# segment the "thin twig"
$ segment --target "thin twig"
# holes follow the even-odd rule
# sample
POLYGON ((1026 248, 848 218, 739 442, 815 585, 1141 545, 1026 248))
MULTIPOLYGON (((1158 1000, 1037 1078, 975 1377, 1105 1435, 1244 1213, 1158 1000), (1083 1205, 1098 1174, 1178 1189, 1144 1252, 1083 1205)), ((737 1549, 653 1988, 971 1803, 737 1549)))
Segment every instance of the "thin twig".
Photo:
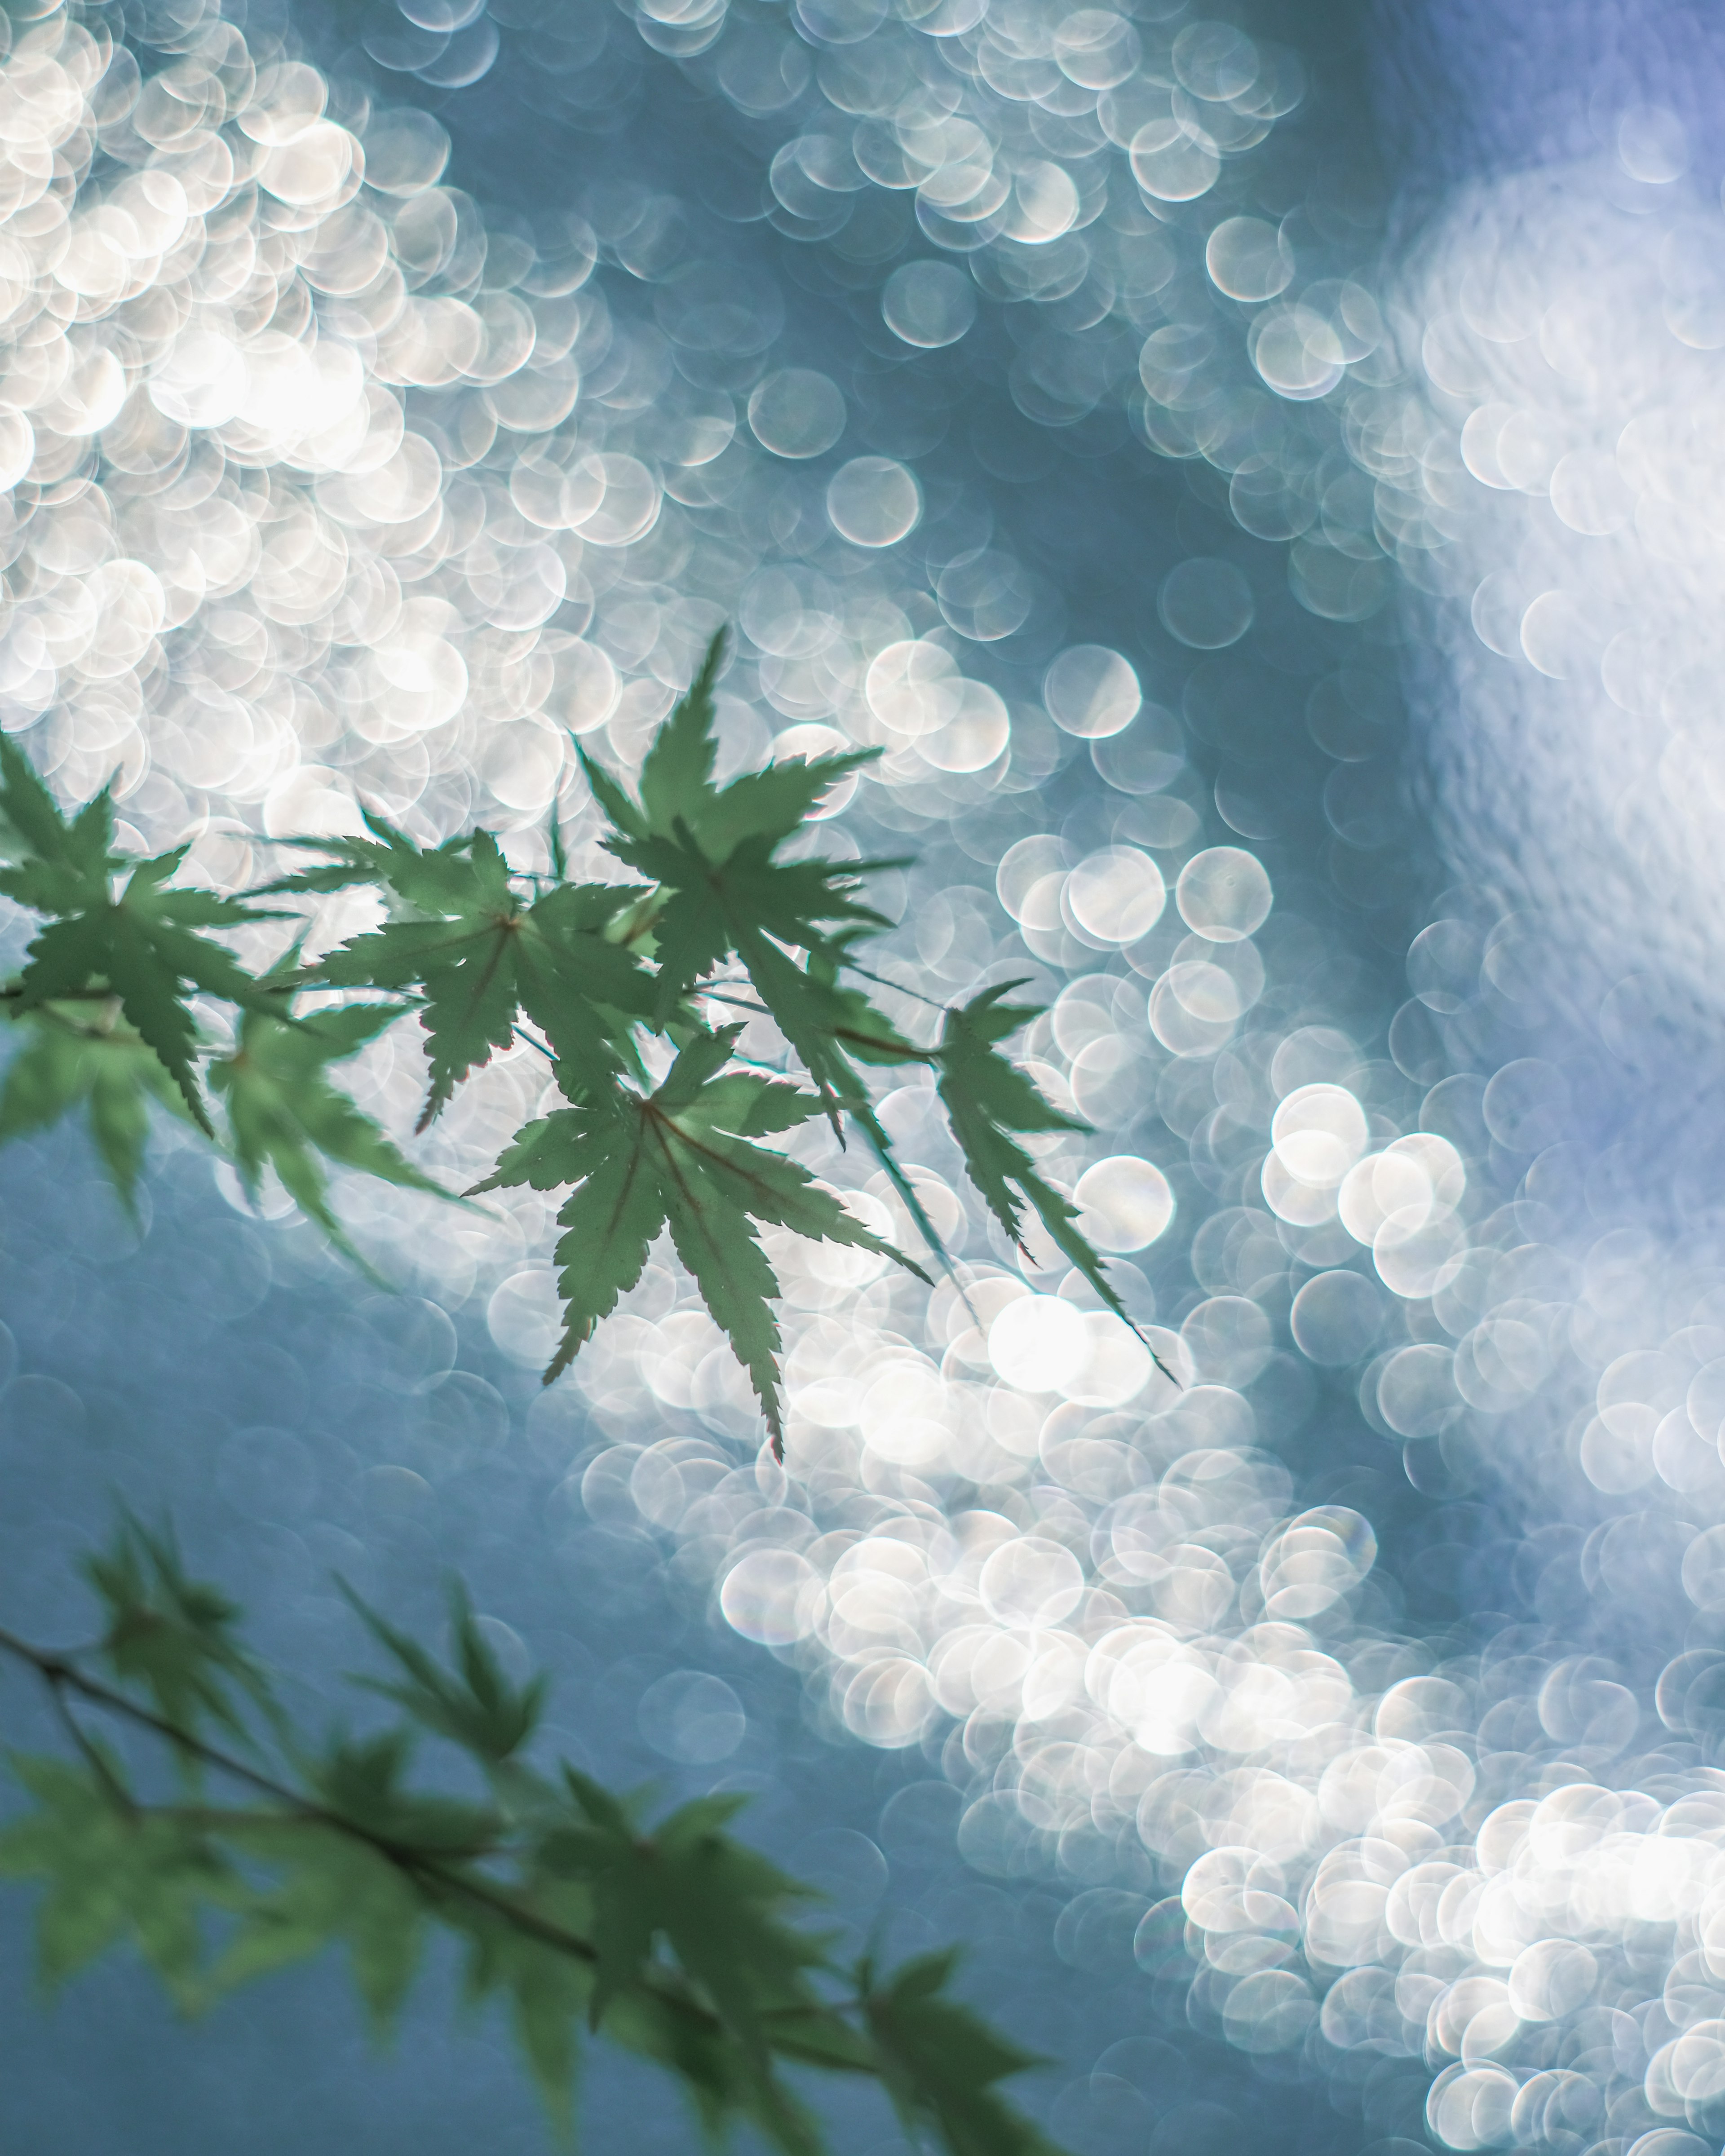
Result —
POLYGON ((54 1711, 76 1748, 107 1791, 117 1807, 135 1816, 137 1808, 131 1794, 115 1775, 111 1765, 79 1722, 70 1709, 63 1685, 45 1670, 41 1672, 54 1711))

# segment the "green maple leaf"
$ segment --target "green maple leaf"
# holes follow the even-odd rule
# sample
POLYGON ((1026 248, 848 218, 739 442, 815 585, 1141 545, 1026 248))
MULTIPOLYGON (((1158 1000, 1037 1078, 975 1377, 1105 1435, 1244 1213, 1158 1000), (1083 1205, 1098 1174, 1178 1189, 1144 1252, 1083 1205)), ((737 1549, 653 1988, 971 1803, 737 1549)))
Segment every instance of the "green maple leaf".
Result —
POLYGON ((652 930, 658 968, 657 1021, 662 1025, 696 984, 732 952, 747 968, 753 988, 814 1078, 830 1114, 843 1085, 830 1060, 834 1001, 812 963, 842 957, 845 931, 891 925, 857 897, 862 875, 894 863, 781 860, 778 850, 802 828, 811 808, 828 786, 879 754, 875 750, 782 762, 715 788, 714 685, 723 651, 723 632, 713 639, 700 673, 655 739, 644 765, 636 801, 577 747, 590 783, 614 829, 607 850, 662 887, 652 930), (799 966, 789 954, 793 948, 809 952, 812 966, 799 966))
POLYGON ((57 916, 31 942, 13 1005, 19 1015, 56 1004, 112 995, 127 1024, 159 1058, 200 1129, 214 1135, 192 1068, 198 1034, 187 997, 196 988, 251 1008, 261 1001, 257 984, 229 952, 198 931, 235 927, 274 916, 236 898, 171 886, 189 847, 136 861, 113 852, 113 802, 105 788, 68 820, 14 743, 0 738, 0 813, 18 837, 23 857, 0 868, 0 892, 32 910, 57 916))
POLYGON ((918 1958, 897 1970, 886 1987, 876 1989, 867 1962, 859 1970, 860 1997, 868 2028, 875 2043, 880 2075, 910 2137, 932 2125, 952 2156, 1060 2156, 1057 2148, 1031 2122, 1001 2099, 995 2087, 1002 2079, 1041 2062, 1002 2038, 946 1992, 957 1956, 951 1950, 918 1958))
POLYGON ((542 1712, 548 1680, 541 1674, 520 1687, 510 1683, 479 1626, 465 1589, 457 1581, 450 1587, 451 1627, 459 1667, 454 1672, 444 1669, 417 1642, 377 1615, 343 1582, 343 1593, 372 1635, 405 1673, 405 1682, 359 1679, 365 1688, 398 1702, 424 1727, 464 1748, 489 1765, 501 1764, 528 1742, 542 1712))
POLYGON ((426 851, 378 818, 367 816, 373 838, 308 842, 338 853, 338 860, 270 886, 275 891, 328 891, 361 882, 379 882, 413 917, 393 920, 330 952, 303 977, 321 985, 418 991, 431 1082, 418 1128, 424 1130, 469 1073, 512 1042, 518 1014, 524 1014, 589 1085, 603 1085, 633 1060, 626 1042, 629 1023, 652 1009, 652 983, 632 953, 605 932, 642 896, 638 890, 609 885, 561 884, 535 901, 520 892, 493 836, 481 830, 426 851))
POLYGON ((146 1147, 152 1102, 187 1122, 192 1120, 182 1096, 154 1050, 120 1016, 117 998, 104 1004, 46 1004, 18 1022, 26 1035, 7 1065, 0 1100, 0 1143, 46 1127, 80 1106, 85 1109, 92 1141, 126 1211, 136 1219, 136 1189, 146 1147))
POLYGON ((318 1798, 332 1815, 369 1835, 429 1857, 465 1856, 486 1851, 496 1838, 496 1815, 487 1808, 448 1798, 418 1794, 403 1787, 403 1777, 413 1746, 412 1732, 396 1727, 363 1739, 338 1734, 309 1773, 318 1798))
POLYGON ((811 1075, 857 1127, 926 1244, 949 1278, 957 1279, 953 1265, 911 1178, 906 1173, 855 1064, 860 1062, 891 1068, 932 1060, 928 1051, 911 1042, 855 988, 841 984, 838 977, 854 937, 835 937, 832 949, 810 954, 805 992, 820 1030, 809 1067, 811 1075))
POLYGON ((116 1761, 91 1741, 90 1758, 74 1764, 48 1757, 8 1755, 10 1769, 34 1800, 34 1809, 0 1831, 0 1876, 42 1881, 45 1889, 37 1918, 38 1965, 44 1984, 56 1987, 111 1947, 129 1939, 159 1974, 182 2009, 193 2010, 203 2002, 201 1913, 206 1906, 232 1907, 239 1883, 203 1838, 172 1817, 137 1810, 125 1797, 116 1761))
MULTIPOLYGON (((224 1099, 235 1167, 249 1196, 256 1203, 265 1168, 273 1168, 284 1189, 335 1245, 368 1271, 328 1204, 326 1176, 319 1158, 370 1173, 389 1183, 449 1199, 453 1194, 407 1161, 377 1123, 326 1080, 327 1067, 355 1055, 401 1014, 396 1005, 359 1004, 319 1011, 290 1023, 287 993, 280 994, 276 1016, 258 1009, 246 1011, 234 1052, 209 1066, 208 1083, 224 1099)), ((292 978, 291 957, 262 978, 265 985, 292 978)))
POLYGON ((426 1913, 423 1895, 402 1866, 364 1841, 314 1819, 236 1812, 223 1821, 223 1835, 251 1861, 268 1866, 279 1875, 274 1885, 251 1892, 239 1908, 240 1924, 208 1977, 212 1991, 223 1991, 320 1953, 332 1943, 346 1944, 356 1984, 365 2004, 374 2035, 387 2035, 412 1982, 424 1944, 426 1913))
POLYGON ((680 1964, 714 2000, 716 2010, 747 2048, 765 2061, 773 2014, 806 1997, 806 1972, 829 1966, 828 1938, 803 1930, 784 1920, 819 1898, 813 1890, 784 1873, 758 1852, 721 1831, 747 1799, 728 1794, 697 1799, 678 1809, 655 1828, 649 1844, 650 1862, 659 1876, 662 1928, 680 1964))
POLYGON ((248 1742, 250 1737, 241 1708, 244 1702, 274 1715, 273 1697, 264 1671, 237 1639, 239 1607, 215 1586, 187 1576, 171 1532, 152 1533, 127 1515, 107 1550, 85 1559, 82 1570, 104 1605, 106 1623, 100 1650, 117 1679, 146 1690, 161 1719, 190 1737, 208 1722, 248 1742))
POLYGON ((540 1856, 546 1868, 585 1884, 592 1893, 598 1971, 589 2011, 593 2027, 643 1984, 661 1938, 737 2046, 757 2122, 787 2156, 814 2156, 820 2143, 813 2120, 778 2082, 771 2065, 780 2017, 819 2025, 825 2019, 809 1973, 829 1968, 826 1939, 785 1921, 819 1897, 722 1830, 747 1799, 734 1794, 697 1799, 668 1815, 649 1835, 640 1832, 632 1806, 567 1765, 564 1771, 578 1818, 546 1837, 540 1856))
MULTIPOLYGON (((329 855, 331 858, 263 886, 264 895, 328 894, 357 886, 377 886, 393 901, 392 911, 401 917, 434 917, 467 908, 476 895, 472 849, 479 833, 469 832, 424 849, 373 810, 361 810, 368 836, 346 834, 282 839, 278 843, 292 849, 329 855)), ((502 886, 506 895, 509 871, 502 864, 502 886)))
MULTIPOLYGON (((566 2138, 572 2133, 574 2085, 579 2061, 578 2030, 588 2014, 593 1986, 591 1972, 582 1962, 522 1931, 498 1913, 475 1906, 461 1912, 460 1921, 470 1940, 465 1986, 468 1999, 475 2003, 499 1991, 507 1998, 518 2041, 554 2128, 566 2138)), ((552 1922, 567 1923, 571 1900, 578 1915, 585 1916, 588 1905, 585 1894, 559 1896, 540 1884, 531 1893, 515 1892, 511 1899, 552 1922)))
POLYGON ((749 1072, 721 1075, 741 1027, 698 1035, 680 1053, 659 1089, 645 1097, 618 1086, 574 1097, 573 1105, 523 1127, 480 1189, 525 1183, 539 1190, 577 1184, 557 1217, 566 1233, 557 1246, 566 1331, 544 1378, 548 1383, 565 1368, 593 1329, 640 1277, 652 1243, 667 1225, 678 1255, 749 1376, 764 1412, 776 1455, 783 1452, 778 1363, 780 1335, 769 1305, 778 1285, 754 1232, 757 1222, 887 1255, 925 1281, 920 1266, 865 1229, 798 1164, 748 1141, 794 1127, 820 1110, 818 1096, 749 1072))
MULTIPOLYGON (((946 1015, 937 1054, 937 1089, 973 1182, 1012 1241, 1023 1250, 1027 1204, 1050 1239, 1118 1317, 1138 1333, 1102 1266, 1102 1260, 1076 1228, 1078 1209, 1038 1174, 1034 1160, 1013 1133, 1087 1131, 1088 1126, 1061 1113, 1039 1092, 1029 1077, 998 1053, 998 1043, 1040 1014, 1035 1007, 1014 1005, 1001 1000, 1021 982, 999 983, 946 1015)), ((1153 1349, 1156 1367, 1176 1382, 1153 1349)))

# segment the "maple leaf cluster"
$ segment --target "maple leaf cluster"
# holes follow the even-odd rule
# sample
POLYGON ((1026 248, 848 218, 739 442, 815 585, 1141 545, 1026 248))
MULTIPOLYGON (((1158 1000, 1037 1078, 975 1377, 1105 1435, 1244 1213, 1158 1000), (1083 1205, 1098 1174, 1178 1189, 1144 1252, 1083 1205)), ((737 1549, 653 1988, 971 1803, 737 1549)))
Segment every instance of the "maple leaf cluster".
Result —
POLYGON ((571 880, 554 815, 549 876, 519 873, 484 829, 427 847, 370 812, 364 834, 285 842, 321 858, 242 897, 182 883, 186 847, 141 860, 116 850, 113 803, 106 790, 68 815, 12 742, 0 737, 0 893, 44 918, 3 1005, 25 1034, 0 1086, 0 1142, 80 1107, 123 1202, 133 1204, 153 1106, 166 1109, 221 1144, 254 1199, 267 1173, 348 1255, 358 1259, 329 1200, 331 1166, 450 1198, 332 1080, 331 1072, 406 1013, 418 1016, 428 1073, 420 1132, 493 1055, 525 1037, 547 1053, 565 1105, 520 1129, 473 1194, 516 1183, 565 1193, 556 1254, 564 1325, 545 1378, 556 1378, 641 1274, 657 1238, 670 1240, 752 1383, 776 1454, 783 1455, 777 1282, 758 1232, 773 1227, 880 1254, 926 1280, 919 1262, 872 1233, 773 1142, 815 1116, 862 1138, 941 1265, 947 1257, 872 1104, 865 1068, 928 1065, 975 1187, 1008 1237, 1022 1245, 1030 1215, 1117 1315, 1126 1314, 1066 1196, 1041 1176, 1022 1138, 1076 1129, 999 1050, 1004 1039, 1036 1014, 999 983, 945 1014, 937 1039, 919 1046, 868 1000, 858 948, 891 924, 862 896, 880 861, 834 862, 793 851, 823 795, 875 751, 788 761, 716 784, 714 689, 724 660, 722 632, 649 751, 634 795, 575 746, 609 829, 605 847, 639 882, 571 880), (381 896, 388 918, 306 964, 302 930, 270 968, 253 974, 219 936, 284 916, 255 900, 301 901, 359 888, 381 896), (738 1065, 739 1024, 714 1024, 705 1014, 727 1001, 771 1018, 807 1084, 738 1065), (235 1006, 234 1045, 213 1048, 199 1031, 197 997, 235 1006), (648 1046, 657 1036, 674 1059, 656 1085, 648 1046))

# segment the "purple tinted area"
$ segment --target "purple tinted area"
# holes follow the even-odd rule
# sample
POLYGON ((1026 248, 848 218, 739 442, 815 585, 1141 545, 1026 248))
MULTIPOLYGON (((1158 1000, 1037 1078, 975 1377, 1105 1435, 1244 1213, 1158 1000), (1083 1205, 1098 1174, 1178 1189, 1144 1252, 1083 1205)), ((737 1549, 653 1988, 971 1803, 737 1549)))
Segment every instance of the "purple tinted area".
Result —
POLYGON ((1711 190, 1725 174, 1725 11, 1710 0, 1368 0, 1368 64, 1384 157, 1393 175, 1418 192, 1500 172, 1588 157, 1612 141, 1617 118, 1640 102, 1665 106, 1684 124, 1697 181, 1711 190))

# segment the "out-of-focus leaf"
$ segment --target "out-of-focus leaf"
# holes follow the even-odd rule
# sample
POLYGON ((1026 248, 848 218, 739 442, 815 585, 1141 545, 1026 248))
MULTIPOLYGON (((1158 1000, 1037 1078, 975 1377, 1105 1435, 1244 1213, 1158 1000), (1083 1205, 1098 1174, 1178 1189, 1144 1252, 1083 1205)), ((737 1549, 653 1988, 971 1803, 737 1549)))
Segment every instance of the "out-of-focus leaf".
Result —
POLYGON ((92 1141, 125 1209, 135 1217, 136 1186, 143 1164, 152 1103, 188 1122, 193 1119, 183 1096, 155 1052, 135 1029, 121 1021, 117 998, 105 1004, 47 1004, 15 1022, 23 1040, 6 1067, 3 1089, 0 1089, 0 1143, 45 1128, 80 1107, 85 1110, 92 1141))
POLYGON ((105 1778, 91 1763, 12 1754, 9 1769, 34 1800, 34 1808, 0 1830, 0 1876, 42 1881, 44 1890, 37 1925, 39 1967, 44 1984, 56 1987, 112 1946, 128 1940, 145 1957, 183 2010, 195 2010, 204 1996, 200 1915, 208 1906, 232 1904, 239 1883, 202 1837, 175 1818, 134 1810, 120 1798, 118 1763, 107 1758, 105 1778))
POLYGON ((328 1201, 325 1161, 360 1170, 394 1185, 449 1199, 453 1195, 406 1159, 375 1122, 327 1080, 328 1067, 356 1054, 401 1014, 395 1005, 359 1004, 315 1012, 300 1024, 287 1024, 287 998, 283 996, 280 1018, 248 1010, 234 1053, 211 1064, 209 1084, 224 1099, 236 1168, 249 1195, 256 1202, 265 1168, 273 1168, 287 1194, 347 1255, 357 1255, 328 1201))
POLYGON ((1000 2081, 1040 2061, 997 2035, 976 2014, 947 1994, 957 1956, 951 1950, 920 1957, 896 1970, 884 1988, 875 1989, 871 1970, 865 1964, 860 1984, 867 2025, 878 2048, 882 2078, 911 2136, 932 2128, 937 2131, 951 2156, 1059 2156, 1055 2148, 1033 2123, 1003 2100, 997 2089, 1000 2081))
MULTIPOLYGON (((469 1997, 475 2002, 500 1993, 508 2000, 513 2025, 533 2080, 555 2127, 566 2134, 572 2131, 575 2085, 580 2056, 579 2031, 588 2015, 593 1979, 587 1964, 534 1937, 495 1911, 476 1908, 460 1912, 460 1921, 470 1940, 466 1981, 469 1997)), ((553 1922, 566 1913, 555 1897, 536 1894, 531 1906, 553 1922)))
POLYGON ((825 1940, 785 1920, 814 1898, 809 1891, 722 1830, 744 1799, 735 1797, 707 1798, 681 1807, 644 1836, 629 1810, 592 1779, 565 1768, 580 1817, 543 1844, 542 1861, 588 1886, 593 1897, 599 1972, 590 2011, 597 2028, 615 2001, 640 1984, 661 1939, 740 2049, 752 2087, 757 2121, 786 2156, 813 2156, 821 2145, 814 2122, 773 2071, 773 2025, 779 2017, 819 2016, 823 2004, 809 1981, 811 1972, 829 1967, 825 1940))
POLYGON ((124 1518, 107 1550, 86 1558, 82 1569, 104 1604, 106 1624, 100 1650, 117 1679, 144 1688, 162 1720, 191 1737, 209 1724, 249 1742, 243 1704, 273 1712, 273 1697, 266 1672, 238 1640, 239 1607, 218 1588, 187 1577, 171 1534, 152 1532, 129 1517, 124 1518))
POLYGON ((405 1869, 365 1843, 315 1820, 236 1815, 225 1833, 242 1856, 276 1872, 277 1883, 248 1897, 231 1942, 209 1972, 210 1989, 217 1993, 315 1955, 333 1943, 345 1945, 356 1984, 376 2035, 388 2034, 412 1983, 424 1948, 427 1928, 425 1899, 405 1869))
POLYGON ((308 1779, 321 1803, 338 1819, 401 1850, 434 1859, 480 1856, 493 1845, 500 1830, 496 1815, 487 1807, 444 1796, 419 1794, 403 1787, 403 1775, 412 1748, 412 1732, 393 1728, 367 1738, 338 1736, 310 1766, 308 1779))
POLYGON ((418 1643, 380 1617, 349 1588, 343 1590, 367 1628, 405 1673, 405 1681, 357 1680, 367 1689, 398 1702, 423 1727, 459 1745, 488 1764, 501 1764, 530 1738, 542 1712, 548 1681, 542 1673, 519 1687, 510 1683, 478 1624, 464 1588, 457 1582, 451 1586, 451 1628, 459 1669, 447 1671, 418 1643))

